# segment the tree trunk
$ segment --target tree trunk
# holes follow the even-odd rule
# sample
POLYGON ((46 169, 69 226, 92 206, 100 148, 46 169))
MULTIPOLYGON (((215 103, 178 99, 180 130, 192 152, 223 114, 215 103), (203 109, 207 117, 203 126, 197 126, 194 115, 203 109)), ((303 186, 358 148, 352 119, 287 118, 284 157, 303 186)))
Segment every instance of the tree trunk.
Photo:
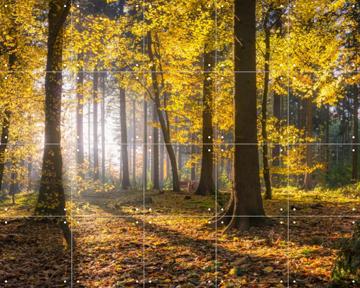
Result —
POLYGON ((215 53, 212 51, 209 52, 205 51, 204 58, 204 64, 203 95, 203 111, 202 116, 203 120, 202 129, 202 137, 203 141, 202 148, 202 153, 201 168, 199 184, 194 194, 201 195, 215 195, 215 187, 213 175, 213 132, 212 121, 213 83, 212 74, 213 68, 215 64, 215 53))
POLYGON ((270 51, 270 30, 266 27, 268 20, 267 16, 264 21, 265 39, 265 57, 264 62, 265 60, 264 69, 265 73, 264 78, 264 86, 262 102, 262 116, 261 120, 262 132, 263 143, 262 147, 263 165, 263 175, 265 187, 265 199, 271 199, 272 197, 271 181, 270 174, 269 157, 267 131, 267 108, 269 85, 270 51))
MULTIPOLYGON (((70 8, 71 1, 65 1, 66 5, 59 5, 59 1, 51 0, 49 4, 48 23, 47 60, 45 84, 45 144, 43 157, 42 172, 40 186, 35 213, 45 215, 65 215, 65 195, 63 186, 62 171, 62 159, 60 141, 61 143, 61 108, 62 86, 62 58, 63 36, 63 27, 70 8)), ((69 230, 67 226, 62 225, 66 240, 69 242, 69 233, 65 232, 69 230)))
POLYGON ((9 136, 9 129, 10 125, 11 111, 7 109, 6 108, 5 113, 2 125, 1 141, 0 150, 0 193, 2 189, 3 178, 5 166, 5 158, 6 160, 5 154, 7 147, 9 136))
MULTIPOLYGON (((311 99, 306 99, 305 106, 306 112, 305 127, 306 137, 308 138, 312 137, 313 121, 313 105, 311 99)), ((306 145, 306 167, 311 167, 312 165, 312 146, 310 145, 306 145)), ((304 188, 305 190, 309 190, 312 188, 311 173, 305 172, 304 181, 304 188)))
POLYGON ((126 98, 125 89, 121 88, 120 89, 120 115, 121 137, 121 149, 122 171, 122 180, 121 185, 122 189, 126 189, 125 190, 130 188, 129 166, 128 147, 127 126, 126 120, 127 122, 126 115, 126 98))
POLYGON ((101 145, 102 149, 101 150, 102 154, 101 161, 101 167, 102 175, 101 173, 102 178, 101 179, 103 184, 105 184, 106 178, 105 156, 106 155, 105 146, 105 111, 106 91, 106 73, 103 73, 102 78, 102 92, 101 111, 101 145))
POLYGON ((29 157, 28 164, 27 169, 28 167, 28 171, 27 175, 28 177, 27 181, 28 179, 28 186, 27 184, 28 189, 27 187, 28 192, 31 192, 32 188, 32 174, 33 168, 32 157, 29 157))
POLYGON ((326 174, 328 174, 330 170, 330 147, 328 143, 330 142, 330 106, 328 105, 326 105, 325 111, 326 115, 325 124, 325 141, 326 145, 324 145, 325 147, 325 152, 326 174))
MULTIPOLYGON (((155 190, 159 190, 160 188, 159 173, 159 134, 158 127, 154 126, 152 130, 152 138, 153 142, 152 153, 152 179, 153 189, 155 190)), ((156 105, 154 104, 153 104, 152 109, 152 118, 153 124, 157 126, 158 120, 156 109, 156 105)))
POLYGON ((136 101, 137 100, 133 99, 132 104, 133 104, 132 115, 132 131, 133 135, 132 159, 132 167, 133 185, 135 188, 136 184, 136 117, 136 101))
POLYGON ((93 179, 98 181, 99 177, 99 165, 98 144, 98 77, 98 71, 94 71, 93 76, 93 155, 93 161, 94 159, 93 168, 93 179))
POLYGON ((353 144, 352 151, 352 180, 353 182, 357 182, 358 178, 358 148, 357 144, 359 143, 358 120, 359 101, 358 96, 358 89, 356 83, 353 88, 353 97, 354 101, 353 108, 353 133, 352 140, 353 144))
POLYGON ((87 129, 88 145, 87 150, 88 148, 88 173, 91 178, 92 171, 91 173, 91 169, 91 134, 91 101, 89 98, 88 105, 88 113, 87 118, 88 124, 87 129))
POLYGON ((235 0, 234 14, 235 70, 235 139, 234 168, 234 187, 227 208, 220 219, 224 221, 227 225, 226 231, 232 228, 239 229, 247 229, 253 225, 261 224, 264 220, 263 216, 264 212, 261 194, 259 174, 259 160, 257 140, 257 121, 256 98, 256 52, 255 48, 256 18, 255 13, 256 5, 256 1, 250 0, 235 0), (249 73, 238 73, 241 71, 253 71, 249 73))
MULTIPOLYGON (((196 179, 196 166, 194 162, 195 161, 192 161, 191 170, 191 181, 195 181, 196 179)), ((196 153, 196 146, 192 143, 191 148, 191 157, 195 157, 194 156, 196 153)), ((192 136, 192 141, 193 143, 195 140, 195 138, 193 134, 192 136)))
MULTIPOLYGON (((15 205, 15 194, 18 193, 19 189, 19 184, 17 180, 17 175, 16 171, 12 171, 11 173, 11 177, 9 193, 11 196, 12 200, 12 204, 15 205)), ((17 170, 17 166, 14 164, 12 164, 13 168, 11 169, 17 170)))
POLYGON ((168 154, 172 170, 172 177, 173 191, 180 192, 179 178, 176 160, 176 156, 171 142, 170 130, 169 123, 166 123, 162 112, 160 100, 160 89, 157 77, 158 77, 155 62, 156 64, 154 53, 153 53, 151 32, 148 32, 147 39, 148 49, 148 53, 150 60, 152 64, 151 74, 153 90, 154 94, 154 98, 153 100, 157 110, 158 118, 163 136, 165 144, 168 154))
POLYGON ((144 133, 143 138, 144 136, 143 153, 143 183, 145 191, 147 190, 147 176, 148 158, 148 152, 147 137, 148 139, 147 130, 147 125, 148 119, 147 121, 148 111, 147 102, 144 98, 144 120, 143 118, 144 124, 144 133))
MULTIPOLYGON (((12 114, 10 110, 6 108, 4 114, 2 125, 1 139, 0 152, 0 193, 2 190, 2 185, 4 172, 5 164, 5 158, 6 160, 5 154, 7 147, 7 146, 9 139, 9 133, 11 114, 12 114)), ((13 53, 9 55, 8 63, 9 61, 9 67, 10 73, 13 69, 13 67, 16 61, 16 57, 13 53)))
POLYGON ((83 121, 83 100, 84 102, 83 93, 84 76, 82 68, 77 73, 77 91, 76 95, 77 99, 76 114, 77 139, 77 148, 76 152, 77 166, 77 174, 80 178, 84 176, 83 172, 84 166, 83 168, 84 160, 84 144, 83 121))
POLYGON ((164 163, 165 159, 164 154, 165 153, 164 148, 163 141, 161 141, 161 144, 159 146, 159 151, 160 157, 159 164, 159 179, 160 189, 163 189, 164 175, 164 163))

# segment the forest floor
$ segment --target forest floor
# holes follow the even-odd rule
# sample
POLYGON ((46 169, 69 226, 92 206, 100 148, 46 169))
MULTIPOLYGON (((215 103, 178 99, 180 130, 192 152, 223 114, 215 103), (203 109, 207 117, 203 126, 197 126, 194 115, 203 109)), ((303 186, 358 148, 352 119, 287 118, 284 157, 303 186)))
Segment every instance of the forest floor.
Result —
POLYGON ((268 217, 274 220, 272 225, 230 234, 222 234, 223 227, 208 223, 216 209, 221 210, 220 199, 168 192, 147 191, 145 196, 142 191, 85 193, 74 198, 73 203, 68 205, 73 220, 71 224, 75 242, 74 250, 67 248, 61 236, 61 230, 51 222, 38 218, 29 217, 34 198, 31 194, 19 195, 16 207, 6 203, 1 203, 0 262, 0 287, 57 287, 249 287, 328 287, 339 244, 351 235, 353 222, 359 220, 359 192, 351 190, 331 191, 296 192, 291 198, 280 189, 275 191, 274 200, 265 201, 265 207, 268 217), (14 218, 15 214, 26 217, 14 218))

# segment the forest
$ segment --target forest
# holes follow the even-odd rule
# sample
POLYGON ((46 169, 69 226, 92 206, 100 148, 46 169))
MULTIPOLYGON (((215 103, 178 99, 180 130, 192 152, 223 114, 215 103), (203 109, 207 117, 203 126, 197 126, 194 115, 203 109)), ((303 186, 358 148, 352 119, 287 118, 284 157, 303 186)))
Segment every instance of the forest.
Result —
POLYGON ((128 287, 211 288, 360 287, 360 141, 359 137, 360 39, 360 2, 356 0, 0 0, 0 287, 12 288, 33 287, 128 287))

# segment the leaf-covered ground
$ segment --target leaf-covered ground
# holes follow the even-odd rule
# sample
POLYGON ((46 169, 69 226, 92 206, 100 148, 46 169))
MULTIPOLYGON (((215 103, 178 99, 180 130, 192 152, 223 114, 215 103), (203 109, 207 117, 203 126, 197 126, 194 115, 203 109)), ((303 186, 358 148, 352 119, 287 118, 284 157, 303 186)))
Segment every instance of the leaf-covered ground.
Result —
MULTIPOLYGON (((75 242, 74 250, 64 244, 60 228, 51 222, 35 218, 6 218, 4 214, 15 215, 18 208, 9 205, 2 212, 0 242, 0 287, 69 287, 73 281, 73 287, 267 287, 328 287, 339 243, 351 235, 353 223, 359 219, 357 202, 352 198, 327 197, 326 193, 314 192, 312 199, 308 193, 289 202, 280 192, 273 200, 265 202, 267 213, 273 221, 271 225, 255 228, 243 233, 222 234, 222 225, 209 224, 209 220, 214 215, 215 199, 163 192, 149 192, 145 195, 140 191, 127 196, 117 192, 85 194, 76 198, 74 203, 68 205, 75 242)), ((19 205, 22 212, 29 210, 25 205, 19 205)), ((221 209, 220 203, 216 208, 221 209)))

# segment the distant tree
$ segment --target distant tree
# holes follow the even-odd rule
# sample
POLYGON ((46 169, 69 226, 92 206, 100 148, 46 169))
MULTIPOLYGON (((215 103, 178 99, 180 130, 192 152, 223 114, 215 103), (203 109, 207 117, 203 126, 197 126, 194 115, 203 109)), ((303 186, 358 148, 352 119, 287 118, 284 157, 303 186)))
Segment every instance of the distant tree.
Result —
POLYGON ((215 195, 215 186, 213 176, 213 159, 214 151, 213 142, 213 106, 213 84, 214 80, 211 78, 214 77, 212 72, 214 68, 215 64, 215 51, 205 51, 209 49, 205 46, 205 50, 203 64, 204 71, 203 88, 203 105, 202 122, 203 120, 202 129, 202 137, 203 137, 201 162, 200 181, 195 194, 202 195, 215 195))
POLYGON ((120 120, 121 142, 121 149, 122 171, 122 180, 121 185, 122 189, 127 189, 130 187, 129 166, 128 144, 127 128, 126 107, 126 94, 125 90, 121 86, 119 92, 120 100, 120 120))
POLYGON ((157 127, 158 122, 157 109, 155 104, 153 104, 152 107, 152 119, 154 127, 153 126, 152 133, 152 141, 153 145, 151 150, 152 152, 152 158, 151 156, 152 164, 152 170, 151 168, 152 174, 152 179, 153 189, 158 190, 160 189, 160 182, 159 178, 160 174, 159 165, 159 130, 157 127))
POLYGON ((178 170, 175 152, 171 142, 170 123, 167 122, 161 109, 162 106, 160 101, 161 97, 160 87, 158 79, 158 72, 163 73, 163 71, 159 71, 157 70, 152 37, 152 33, 148 31, 147 36, 147 48, 149 59, 152 64, 151 69, 151 75, 153 91, 153 99, 157 114, 164 140, 166 149, 168 153, 169 160, 171 165, 172 173, 173 190, 176 192, 180 192, 180 187, 178 170))
POLYGON ((99 158, 98 151, 99 153, 98 140, 98 105, 99 99, 98 95, 99 73, 96 69, 92 74, 93 74, 93 161, 94 159, 93 168, 93 176, 94 180, 98 180, 99 178, 99 158))
POLYGON ((77 83, 76 97, 77 101, 76 110, 76 119, 77 141, 77 148, 76 152, 77 166, 77 175, 83 177, 84 151, 84 132, 83 123, 84 101, 84 97, 83 93, 84 83, 84 73, 82 69, 78 69, 80 70, 77 73, 77 77, 76 85, 77 83))
POLYGON ((101 180, 103 184, 105 184, 106 178, 106 169, 105 165, 106 157, 105 133, 106 115, 106 108, 105 110, 106 102, 106 73, 103 73, 101 79, 101 89, 102 93, 101 106, 101 156, 102 154, 101 161, 101 180))

